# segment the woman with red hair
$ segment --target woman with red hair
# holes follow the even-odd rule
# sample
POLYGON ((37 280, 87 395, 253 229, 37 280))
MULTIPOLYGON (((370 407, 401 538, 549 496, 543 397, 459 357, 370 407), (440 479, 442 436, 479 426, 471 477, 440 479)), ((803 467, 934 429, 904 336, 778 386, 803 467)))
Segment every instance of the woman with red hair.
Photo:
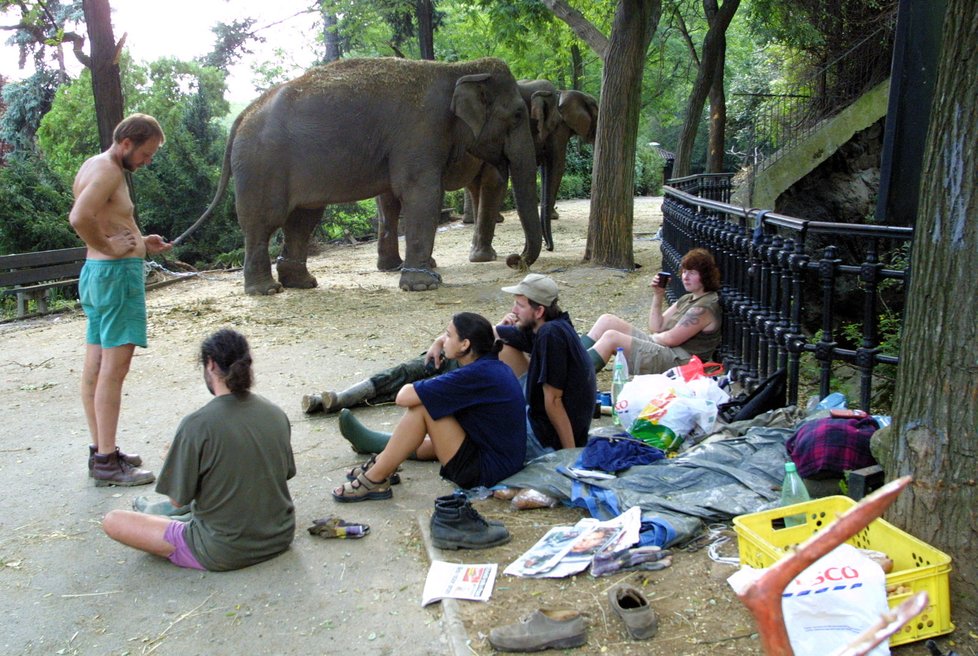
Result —
POLYGON ((597 372, 603 368, 620 346, 624 350, 631 375, 661 373, 675 366, 686 364, 694 354, 704 361, 712 359, 715 350, 720 345, 722 313, 717 292, 720 287, 720 272, 711 253, 704 248, 694 248, 681 259, 680 271, 683 287, 687 293, 666 309, 662 310, 667 279, 661 279, 658 273, 651 281, 652 298, 647 333, 615 315, 609 314, 602 315, 582 339, 597 372))

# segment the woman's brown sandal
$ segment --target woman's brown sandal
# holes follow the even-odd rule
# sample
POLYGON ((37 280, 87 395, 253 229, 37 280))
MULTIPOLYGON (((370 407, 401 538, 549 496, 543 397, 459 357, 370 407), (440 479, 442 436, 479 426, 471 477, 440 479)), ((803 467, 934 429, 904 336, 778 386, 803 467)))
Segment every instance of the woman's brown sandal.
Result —
MULTIPOLYGON (((376 454, 368 460, 360 465, 357 465, 346 474, 346 479, 351 482, 357 479, 357 477, 369 470, 376 462, 376 454)), ((399 474, 396 471, 387 479, 391 485, 398 485, 401 481, 399 474)))
POLYGON ((343 486, 334 490, 332 494, 335 500, 341 502, 357 502, 367 500, 375 500, 388 499, 392 497, 389 479, 379 482, 374 482, 367 478, 365 474, 361 473, 352 481, 343 484, 343 486))

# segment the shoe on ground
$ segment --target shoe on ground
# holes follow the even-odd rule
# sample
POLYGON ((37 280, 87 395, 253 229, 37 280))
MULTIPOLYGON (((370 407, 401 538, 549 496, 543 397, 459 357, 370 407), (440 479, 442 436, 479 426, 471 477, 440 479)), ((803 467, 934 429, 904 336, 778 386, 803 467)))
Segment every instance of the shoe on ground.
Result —
MULTIPOLYGON (((140 467, 142 464, 142 458, 137 454, 129 454, 122 452, 117 446, 116 448, 117 454, 133 467, 140 467)), ((89 477, 93 477, 94 463, 94 456, 98 449, 93 445, 89 445, 89 457, 88 461, 89 477)))
POLYGON ((629 584, 621 584, 609 590, 608 597, 612 611, 622 619, 630 636, 638 641, 654 637, 658 628, 658 619, 647 598, 641 590, 629 584))
POLYGON ((438 506, 437 502, 430 523, 430 532, 433 546, 442 550, 475 549, 490 548, 508 543, 511 538, 509 531, 500 523, 490 523, 484 518, 466 500, 460 504, 438 506))
POLYGON ((493 648, 499 651, 520 652, 530 652, 551 649, 561 649, 582 646, 586 641, 586 625, 580 612, 575 610, 561 610, 539 609, 515 623, 492 629, 489 634, 489 641, 493 648))
MULTIPOLYGON (((450 495, 439 496, 435 500, 434 504, 436 511, 438 508, 447 509, 464 506, 471 503, 464 494, 458 493, 454 493, 450 495)), ((485 518, 485 521, 491 526, 505 526, 502 521, 485 518)))
POLYGON ((115 486, 135 486, 149 484, 155 482, 155 476, 152 472, 138 468, 129 464, 118 451, 103 455, 97 453, 93 455, 93 476, 96 487, 115 486))

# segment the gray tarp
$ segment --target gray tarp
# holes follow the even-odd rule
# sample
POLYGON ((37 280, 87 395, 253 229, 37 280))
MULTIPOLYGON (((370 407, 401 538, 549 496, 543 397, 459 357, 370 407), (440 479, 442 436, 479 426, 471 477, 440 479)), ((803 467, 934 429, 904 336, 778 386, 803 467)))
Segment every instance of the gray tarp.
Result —
POLYGON ((611 491, 621 511, 633 506, 640 506, 645 520, 658 518, 666 521, 675 529, 677 536, 673 543, 681 543, 696 536, 705 522, 727 522, 737 515, 755 512, 777 506, 787 457, 784 443, 794 432, 796 418, 784 410, 764 414, 753 422, 740 422, 725 429, 724 434, 715 434, 677 457, 629 468, 613 479, 580 479, 583 487, 574 485, 575 479, 557 468, 572 466, 582 449, 562 450, 537 458, 515 475, 501 482, 503 486, 535 489, 565 502, 580 506, 579 497, 593 494, 594 488, 611 491))

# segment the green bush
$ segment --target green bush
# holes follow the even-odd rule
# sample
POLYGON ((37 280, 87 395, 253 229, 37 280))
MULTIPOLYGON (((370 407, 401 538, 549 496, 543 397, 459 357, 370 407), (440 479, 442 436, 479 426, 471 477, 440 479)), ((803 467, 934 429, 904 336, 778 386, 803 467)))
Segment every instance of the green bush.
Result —
POLYGON ((23 157, 8 158, 5 166, 0 167, 0 197, 4 198, 0 206, 0 254, 21 253, 73 247, 84 245, 71 227, 67 218, 72 204, 72 196, 59 177, 50 170, 42 158, 29 154, 23 157))
POLYGON ((586 177, 576 174, 565 174, 562 179, 557 194, 557 200, 589 198, 590 194, 590 188, 591 178, 589 173, 586 177))
POLYGON ((323 221, 320 227, 322 235, 328 240, 342 239, 348 237, 359 238, 375 233, 374 221, 377 214, 377 207, 375 199, 368 199, 352 203, 330 205, 326 208, 323 221))
POLYGON ((664 160, 655 149, 647 145, 639 144, 636 150, 635 173, 635 196, 659 196, 662 192, 664 160))

